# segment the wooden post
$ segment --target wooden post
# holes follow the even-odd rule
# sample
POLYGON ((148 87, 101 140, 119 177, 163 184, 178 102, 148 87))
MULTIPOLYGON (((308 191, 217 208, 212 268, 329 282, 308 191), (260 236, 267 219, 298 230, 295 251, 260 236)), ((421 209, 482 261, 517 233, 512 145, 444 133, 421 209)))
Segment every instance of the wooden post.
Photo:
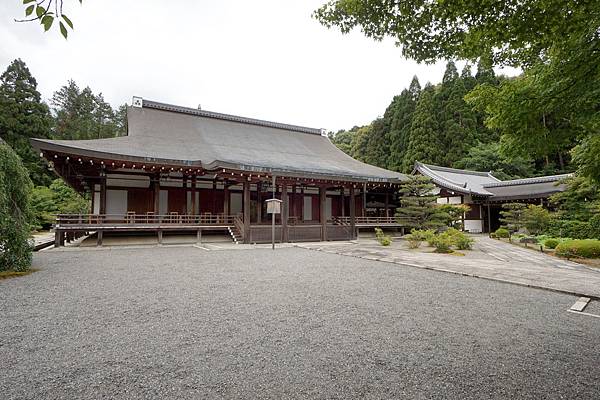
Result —
POLYGON ((366 181, 363 185, 363 194, 362 199, 363 199, 362 203, 361 212, 361 216, 365 217, 366 216, 366 212, 367 194, 367 186, 366 181))
POLYGON ((321 225, 321 241, 327 241, 327 235, 326 228, 327 230, 326 211, 326 187, 319 187, 319 201, 320 199, 319 214, 320 214, 319 218, 321 225))
POLYGON ((345 217, 345 188, 342 186, 340 190, 341 202, 341 216, 344 217, 345 217))
POLYGON ((64 232, 61 231, 57 229, 55 231, 55 248, 59 248, 63 244, 63 240, 64 232))
POLYGON ((250 243, 250 187, 250 183, 246 179, 243 183, 243 211, 244 233, 244 243, 250 243))
POLYGON ((101 177, 100 190, 100 205, 99 210, 100 214, 106 214, 106 176, 102 176, 104 177, 101 177))
POLYGON ((256 186, 257 190, 257 223, 261 224, 262 220, 262 209, 261 182, 257 182, 256 186))
POLYGON ((289 209, 288 216, 293 217, 297 216, 296 215, 295 209, 296 199, 295 200, 296 194, 296 184, 292 185, 292 191, 291 196, 289 200, 289 209))
POLYGON ((153 183, 154 197, 154 213, 157 217, 160 213, 160 174, 158 174, 153 178, 155 179, 153 183))
POLYGON ((192 186, 191 195, 191 215, 196 215, 196 210, 195 212, 196 206, 196 177, 194 174, 191 179, 191 188, 192 186))
POLYGON ((281 217, 282 242, 288 242, 288 224, 287 226, 289 213, 288 206, 287 183, 283 182, 281 186, 281 198, 282 202, 281 217))
POLYGON ((202 244, 202 231, 203 230, 199 229, 197 231, 197 244, 202 244))
POLYGON ((349 210, 350 216, 351 237, 352 239, 356 239, 356 206, 355 189, 353 185, 350 189, 349 210))
POLYGON ((230 213, 230 207, 229 202, 230 204, 229 184, 228 181, 225 181, 224 184, 224 214, 229 215, 230 213))
POLYGON ((384 204, 385 216, 386 218, 389 217, 389 193, 386 189, 385 196, 385 206, 384 204))
POLYGON ((98 231, 97 232, 97 246, 102 246, 103 242, 103 232, 104 231, 100 230, 98 231))
POLYGON ((300 210, 300 214, 299 218, 302 223, 304 220, 304 186, 301 186, 300 191, 300 199, 301 199, 300 203, 301 205, 300 210))
POLYGON ((491 226, 491 216, 490 205, 488 201, 487 205, 488 229, 488 236, 491 236, 492 229, 491 226))
POLYGON ((162 245, 163 239, 163 234, 162 230, 158 230, 158 244, 161 245, 162 245))

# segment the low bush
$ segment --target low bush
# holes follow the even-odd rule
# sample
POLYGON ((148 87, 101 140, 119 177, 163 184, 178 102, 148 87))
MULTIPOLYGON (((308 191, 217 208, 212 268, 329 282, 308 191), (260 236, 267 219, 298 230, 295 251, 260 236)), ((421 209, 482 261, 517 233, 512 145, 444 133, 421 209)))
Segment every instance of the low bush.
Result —
POLYGON ((507 238, 510 236, 510 232, 505 228, 498 228, 494 233, 497 238, 507 238))
POLYGON ((435 252, 440 253, 451 253, 452 251, 451 247, 452 245, 452 241, 450 237, 447 235, 441 234, 436 236, 433 242, 435 248, 435 252))
POLYGON ((544 247, 548 248, 549 249, 555 249, 559 243, 560 243, 558 239, 550 238, 548 239, 546 239, 543 243, 544 247))
POLYGON ((404 236, 404 237, 408 242, 409 248, 414 249, 419 248, 422 242, 422 238, 421 238, 417 235, 415 236, 414 237, 412 233, 410 234, 404 236))
POLYGON ((590 218, 589 222, 593 238, 600 239, 600 213, 596 214, 590 218))
POLYGON ((456 245, 455 243, 457 249, 462 250, 471 250, 474 242, 474 240, 466 235, 461 236, 463 237, 457 238, 456 243, 456 245))
POLYGON ((383 246, 388 246, 390 245, 392 241, 390 236, 384 234, 384 233, 381 228, 375 228, 376 237, 379 243, 383 246))
POLYGON ((556 254, 560 256, 569 258, 571 257, 594 258, 600 258, 600 240, 592 239, 587 239, 583 240, 569 240, 559 244, 556 247, 556 254))

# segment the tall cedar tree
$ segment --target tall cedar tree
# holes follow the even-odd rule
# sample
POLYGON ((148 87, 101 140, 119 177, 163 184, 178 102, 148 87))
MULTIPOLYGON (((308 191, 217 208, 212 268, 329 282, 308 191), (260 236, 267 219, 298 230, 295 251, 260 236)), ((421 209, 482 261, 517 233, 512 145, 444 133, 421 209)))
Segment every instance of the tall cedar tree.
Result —
POLYGON ((116 111, 105 101, 101 93, 96 96, 88 86, 82 90, 71 79, 67 84, 54 93, 51 103, 54 108, 56 122, 55 137, 62 139, 96 139, 120 136, 124 134, 125 128, 124 109, 120 108, 116 111))
POLYGON ((437 197, 434 193, 435 187, 430 178, 420 175, 409 175, 407 180, 403 182, 400 189, 401 200, 401 207, 397 208, 396 213, 396 217, 397 221, 407 227, 419 229, 437 228, 445 225, 449 218, 449 215, 436 205, 436 201, 437 197))
POLYGON ((48 185, 52 180, 52 176, 44 163, 30 145, 29 138, 49 138, 51 131, 52 119, 47 105, 41 101, 41 96, 37 89, 37 83, 26 65, 20 58, 12 62, 0 77, 0 137, 6 141, 15 151, 21 159, 28 171, 33 182, 38 185, 48 185))
POLYGON ((417 102, 421 91, 421 87, 419 83, 418 79, 415 75, 408 90, 403 90, 400 96, 396 110, 392 119, 389 135, 390 151, 388 159, 388 169, 399 171, 402 170, 403 161, 408 144, 413 117, 417 102))
POLYGON ((417 161, 434 164, 440 164, 444 156, 444 150, 438 134, 438 122, 436 116, 434 99, 435 93, 435 89, 432 85, 427 84, 420 95, 413 118, 406 153, 403 162, 403 171, 408 172, 413 168, 415 161, 417 161))

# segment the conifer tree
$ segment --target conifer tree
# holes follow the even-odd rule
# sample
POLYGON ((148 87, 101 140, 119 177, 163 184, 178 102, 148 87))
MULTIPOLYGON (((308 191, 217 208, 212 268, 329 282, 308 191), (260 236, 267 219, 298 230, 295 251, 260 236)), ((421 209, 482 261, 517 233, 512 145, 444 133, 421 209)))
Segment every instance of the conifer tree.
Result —
POLYGON ((6 141, 16 152, 29 172, 31 178, 35 184, 42 185, 50 184, 52 178, 45 164, 35 152, 29 142, 29 138, 49 138, 51 131, 52 119, 47 105, 42 102, 40 94, 37 90, 37 83, 24 62, 20 59, 15 59, 0 77, 0 137, 6 141))
POLYGON ((442 128, 446 152, 445 155, 444 165, 451 166, 455 162, 464 157, 475 142, 476 121, 476 117, 472 109, 463 99, 467 92, 463 79, 456 79, 451 89, 449 97, 444 105, 444 114, 445 119, 442 123, 442 128))
POLYGON ((436 201, 437 197, 434 193, 435 187, 430 178, 420 175, 409 175, 407 180, 403 182, 400 191, 401 199, 400 197, 401 205, 396 211, 396 217, 397 221, 405 226, 420 229, 435 228, 443 226, 450 216, 436 205, 436 201))
POLYGON ((411 125, 410 133, 406 153, 403 159, 402 167, 403 171, 410 172, 414 165, 415 161, 419 161, 434 164, 439 164, 443 159, 444 151, 438 135, 438 125, 434 105, 435 88, 429 82, 422 91, 416 106, 411 125))
POLYGON ((413 116, 421 89, 418 78, 414 76, 408 90, 402 90, 396 111, 392 119, 389 136, 390 150, 390 154, 388 160, 388 168, 392 170, 401 170, 403 161, 407 148, 413 116))

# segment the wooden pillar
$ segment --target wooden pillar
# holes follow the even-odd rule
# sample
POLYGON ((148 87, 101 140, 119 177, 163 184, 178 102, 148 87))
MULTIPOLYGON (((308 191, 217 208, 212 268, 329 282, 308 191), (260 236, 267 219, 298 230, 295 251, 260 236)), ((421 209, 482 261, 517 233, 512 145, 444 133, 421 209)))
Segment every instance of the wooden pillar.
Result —
POLYGON ((281 217, 282 242, 288 242, 288 227, 287 222, 288 224, 289 210, 287 190, 287 183, 283 182, 281 186, 281 198, 282 202, 281 217))
POLYGON ((250 183, 246 179, 243 183, 243 211, 244 233, 244 243, 250 243, 250 201, 250 183))
POLYGON ((304 221, 304 186, 301 186, 300 191, 300 205, 301 203, 300 209, 300 213, 299 217, 300 221, 304 221))
POLYGON ((351 234, 352 239, 356 239, 356 206, 355 189, 353 185, 351 188, 350 186, 350 193, 349 206, 351 234))
POLYGON ((492 231, 491 224, 491 214, 490 205, 491 204, 487 203, 487 210, 488 228, 488 233, 490 236, 492 231))
POLYGON ((104 231, 100 230, 98 231, 97 232, 97 246, 102 246, 103 244, 103 232, 104 231))
POLYGON ((345 217, 345 188, 343 187, 342 186, 340 190, 341 202, 341 216, 344 217, 345 217))
POLYGON ((197 231, 197 244, 202 244, 202 231, 203 230, 199 229, 197 231))
POLYGON ((153 186, 154 196, 154 211, 155 215, 159 215, 160 213, 160 174, 157 174, 154 178, 153 186))
POLYGON ((101 178, 100 189, 100 202, 99 213, 102 214, 106 214, 106 176, 102 176, 101 178))
POLYGON ((191 215, 196 215, 196 176, 192 176, 191 181, 191 186, 192 190, 191 191, 191 215))
POLYGON ((292 191, 289 202, 290 202, 289 206, 289 210, 288 215, 291 217, 295 217, 296 215, 295 209, 296 199, 295 200, 296 194, 296 184, 292 185, 292 191))
POLYGON ((211 211, 213 214, 216 213, 216 196, 217 184, 216 180, 213 181, 212 190, 213 190, 212 197, 212 206, 211 211))
POLYGON ((385 216, 386 218, 389 217, 389 193, 386 189, 385 196, 385 200, 384 204, 385 204, 384 208, 385 212, 385 216))
POLYGON ((321 240, 326 242, 327 238, 327 234, 326 230, 327 226, 326 215, 326 187, 319 187, 319 219, 321 226, 321 240))
POLYGON ((361 216, 365 217, 366 215, 366 211, 367 195, 367 185, 365 182, 363 185, 363 191, 361 212, 361 216))
POLYGON ((256 186, 257 190, 257 223, 261 224, 262 220, 262 205, 261 186, 261 182, 257 182, 256 186))
POLYGON ((55 248, 61 247, 64 243, 64 232, 57 229, 55 231, 55 248))
POLYGON ((228 181, 225 181, 224 184, 224 214, 229 215, 230 213, 230 202, 229 185, 228 181))

